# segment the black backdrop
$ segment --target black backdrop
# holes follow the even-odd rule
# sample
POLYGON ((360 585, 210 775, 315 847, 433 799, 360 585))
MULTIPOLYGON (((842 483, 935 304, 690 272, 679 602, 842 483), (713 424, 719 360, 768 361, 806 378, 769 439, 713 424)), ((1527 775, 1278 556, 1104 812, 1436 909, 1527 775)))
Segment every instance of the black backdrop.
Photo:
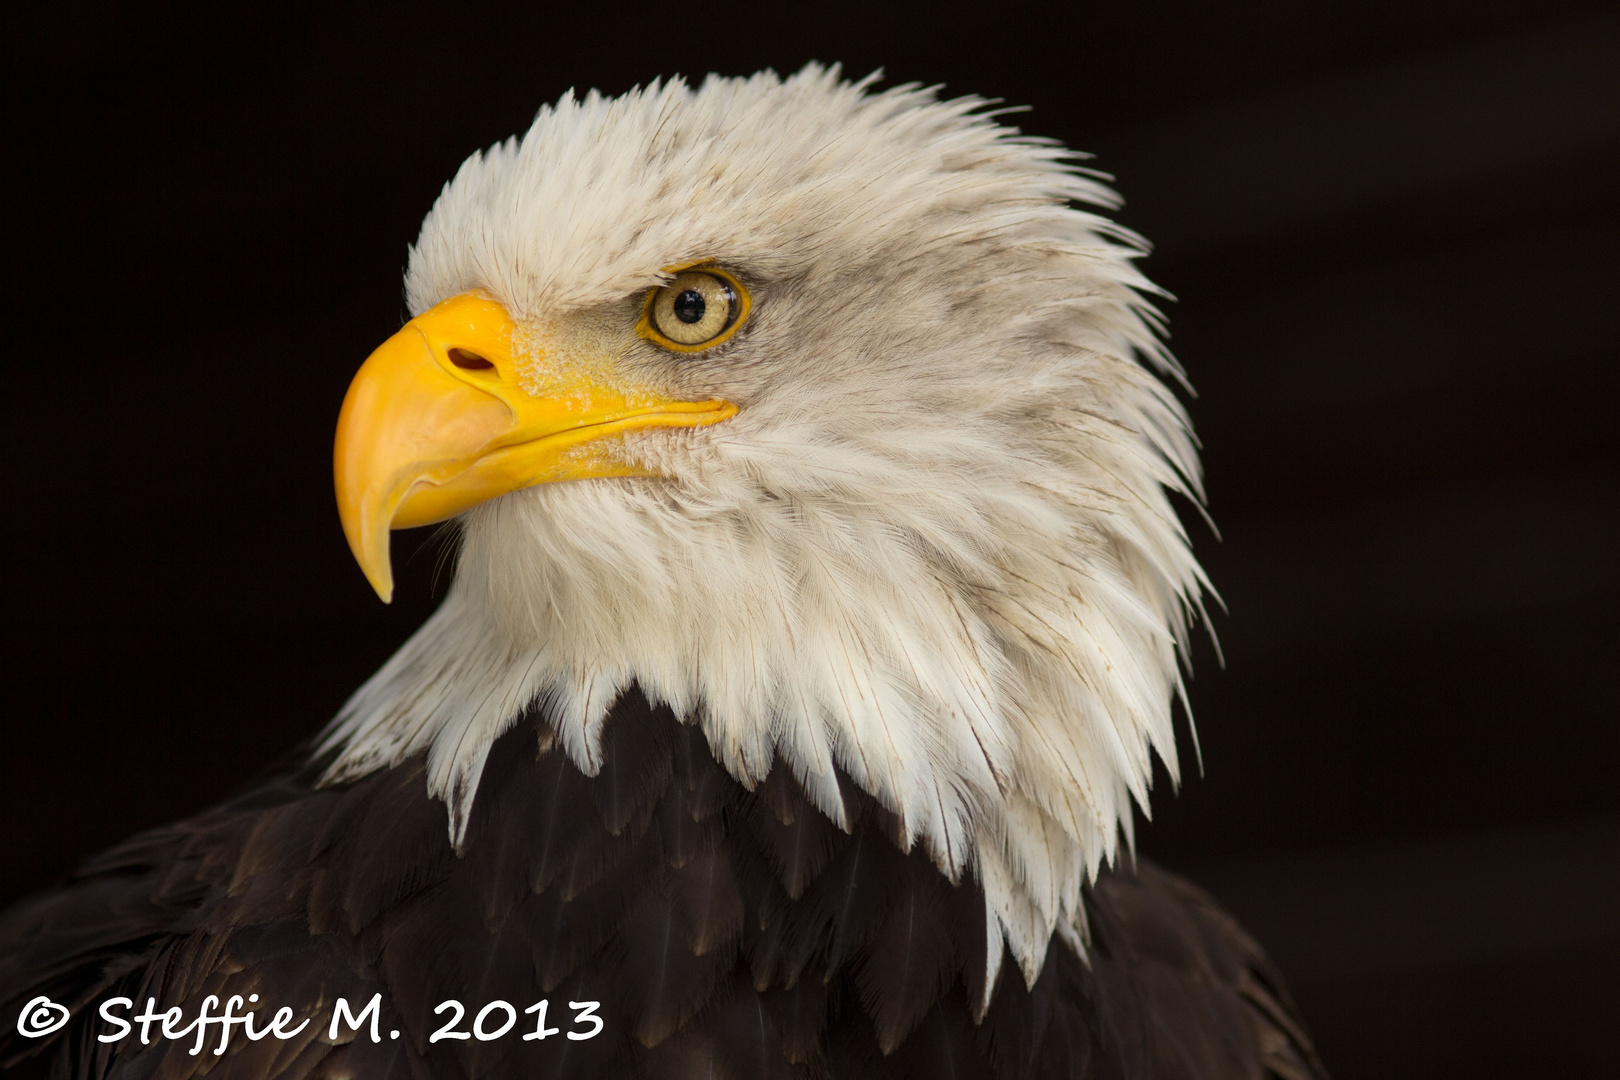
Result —
POLYGON ((1003 5, 882 7, 816 4, 490 5, 411 9, 48 6, 8 30, 4 467, 0 903, 45 885, 129 832, 201 809, 316 729, 432 608, 439 551, 425 531, 398 537, 399 600, 381 607, 346 552, 330 496, 329 437, 349 374, 403 318, 399 272, 421 216, 464 155, 525 127, 537 106, 572 86, 618 92, 659 74, 791 70, 813 57, 1033 106, 1017 123, 1095 153, 1129 199, 1121 218, 1157 242, 1147 270, 1175 293, 1172 343, 1192 376, 1219 540, 1197 525, 1199 550, 1231 612, 1216 618, 1227 664, 1200 645, 1192 694, 1207 770, 1160 794, 1141 849, 1207 883, 1247 920, 1288 973, 1338 1077, 1595 1075, 1620 1054, 1620 734, 1608 686, 1619 636, 1614 401, 1620 390, 1620 22, 1609 5, 1529 0, 1070 6, 1044 13, 1003 5))

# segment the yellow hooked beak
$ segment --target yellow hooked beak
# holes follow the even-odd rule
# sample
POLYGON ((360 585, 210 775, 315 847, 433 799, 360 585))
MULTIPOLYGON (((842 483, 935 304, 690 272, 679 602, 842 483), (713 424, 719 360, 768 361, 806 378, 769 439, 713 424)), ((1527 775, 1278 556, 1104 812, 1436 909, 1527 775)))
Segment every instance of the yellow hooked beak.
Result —
POLYGON ((450 298, 410 321, 365 361, 348 389, 339 418, 334 451, 334 472, 339 512, 348 543, 363 572, 384 602, 391 601, 392 587, 388 531, 443 521, 490 499, 524 487, 553 481, 653 474, 605 453, 599 440, 638 428, 707 426, 735 415, 737 406, 723 401, 680 402, 608 386, 600 371, 549 369, 536 395, 520 385, 513 340, 518 328, 500 303, 472 293, 450 298))

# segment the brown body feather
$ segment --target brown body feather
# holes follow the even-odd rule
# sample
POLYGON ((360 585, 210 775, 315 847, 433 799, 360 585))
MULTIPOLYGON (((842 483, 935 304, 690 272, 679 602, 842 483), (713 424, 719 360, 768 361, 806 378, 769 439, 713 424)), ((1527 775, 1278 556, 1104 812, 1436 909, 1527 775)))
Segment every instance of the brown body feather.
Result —
POLYGON ((533 717, 499 740, 489 760, 461 857, 447 842, 443 805, 427 798, 421 759, 334 788, 315 787, 323 762, 290 769, 201 817, 141 835, 88 864, 68 886, 25 903, 0 918, 0 1063, 53 1060, 57 1077, 278 1078, 492 1077, 963 1078, 1304 1078, 1325 1076, 1275 969, 1234 921, 1193 885, 1147 864, 1107 873, 1088 891, 1089 960, 1054 942, 1032 990, 1012 964, 1002 965, 990 1008, 976 1019, 985 969, 985 899, 971 881, 953 886, 921 851, 901 851, 897 820, 847 783, 848 833, 812 807, 782 767, 751 792, 716 765, 701 735, 632 691, 617 702, 606 728, 604 769, 593 779, 548 746, 547 729, 533 717), (188 1053, 195 1040, 99 1043, 98 1003, 116 995, 183 1007, 189 1023, 205 996, 259 993, 259 1023, 282 1004, 315 1020, 294 1040, 232 1038, 219 1058, 217 1023, 199 1056, 188 1053), (433 1011, 446 998, 468 1004, 466 1031, 481 1004, 499 999, 514 1004, 521 1023, 496 1041, 427 1041, 447 1017, 433 1011), (570 1001, 599 1001, 604 1031, 590 1040, 521 1040, 534 1023, 520 1011, 545 997, 551 1026, 573 1031, 570 1001), (48 1039, 24 1039, 12 1022, 25 1001, 42 994, 72 1009, 72 1023, 48 1039), (380 992, 382 1042, 343 1027, 336 1043, 327 1038, 334 1000, 344 996, 355 1010, 380 992))

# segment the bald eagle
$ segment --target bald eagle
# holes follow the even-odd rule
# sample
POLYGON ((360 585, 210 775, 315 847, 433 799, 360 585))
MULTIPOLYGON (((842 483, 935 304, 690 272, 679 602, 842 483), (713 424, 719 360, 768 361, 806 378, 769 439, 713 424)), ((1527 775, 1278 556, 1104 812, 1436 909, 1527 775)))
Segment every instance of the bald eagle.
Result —
POLYGON ((339 515, 354 557, 383 600, 390 599, 389 530, 453 520, 458 568, 443 604, 296 760, 217 808, 135 837, 0 919, 1 1060, 51 1056, 68 1077, 853 1077, 1312 1077, 1324 1074, 1285 988, 1257 945, 1198 888, 1130 856, 1133 805, 1146 810, 1154 754, 1178 775, 1172 715, 1189 633, 1208 588, 1169 496, 1201 497, 1199 463, 1148 282, 1134 266, 1142 241, 1100 215, 1116 197, 1064 149, 1005 127, 982 100, 860 83, 815 65, 794 76, 656 83, 618 98, 567 95, 518 137, 467 159, 427 215, 404 277, 412 318, 359 368, 342 407, 334 452, 339 515))

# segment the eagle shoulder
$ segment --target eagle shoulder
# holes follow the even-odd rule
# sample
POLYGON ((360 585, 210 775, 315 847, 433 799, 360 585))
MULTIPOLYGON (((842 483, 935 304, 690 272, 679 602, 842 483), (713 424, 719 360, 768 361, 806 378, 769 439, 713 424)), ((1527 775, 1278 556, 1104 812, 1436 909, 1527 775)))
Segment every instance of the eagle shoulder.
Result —
POLYGON ((318 1076, 799 1077, 1284 1077, 1324 1076, 1280 979, 1253 941, 1201 891, 1152 865, 1105 873, 1088 892, 1089 948, 1085 958, 1055 940, 1034 986, 1003 964, 987 1011, 975 1016, 987 969, 985 897, 969 878, 953 884, 920 849, 904 850, 901 822, 845 781, 847 832, 816 809, 781 766, 750 791, 717 765, 701 733, 632 690, 617 702, 605 730, 603 769, 588 777, 551 744, 546 723, 531 715, 493 747, 461 855, 448 844, 442 804, 428 798, 422 758, 336 786, 320 787, 321 761, 284 771, 198 818, 140 835, 87 864, 69 884, 0 916, 0 999, 9 1018, 40 993, 70 1008, 74 1020, 50 1039, 24 1040, 9 1022, 0 1034, 3 1064, 56 1055, 58 1077, 211 1075, 236 1080, 301 1080, 318 1076), (206 997, 256 994, 260 1025, 279 1006, 310 1022, 295 1038, 248 1040, 237 1030, 217 1057, 220 1025, 193 1056, 194 1038, 99 1043, 98 1003, 118 996, 196 1017, 206 997), (446 1000, 465 1007, 464 1033, 490 1002, 506 1002, 521 1021, 503 1037, 431 1039, 447 1026, 446 1000), (523 1040, 543 999, 551 1027, 573 1032, 574 1003, 593 1002, 604 1027, 596 1038, 523 1040), (338 997, 355 1013, 380 993, 380 1031, 328 1026, 338 997))

